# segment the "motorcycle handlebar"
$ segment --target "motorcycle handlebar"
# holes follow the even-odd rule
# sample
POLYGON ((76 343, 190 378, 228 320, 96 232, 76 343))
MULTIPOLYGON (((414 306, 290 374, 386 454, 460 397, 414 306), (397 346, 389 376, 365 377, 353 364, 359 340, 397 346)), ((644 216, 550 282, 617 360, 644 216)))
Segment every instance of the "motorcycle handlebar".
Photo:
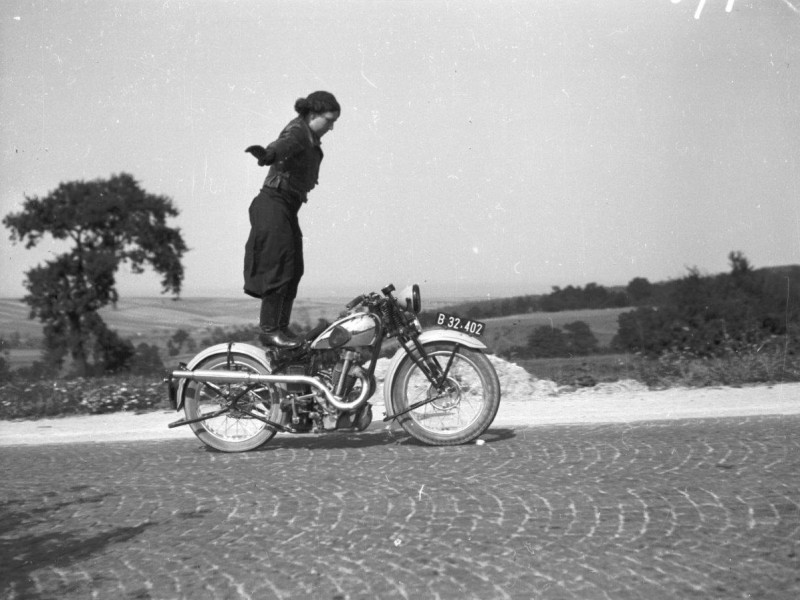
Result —
MULTIPOLYGON (((355 298, 345 305, 346 310, 350 310, 362 303, 369 298, 374 295, 365 294, 361 294, 355 298)), ((391 293, 395 291, 395 288, 393 284, 388 285, 380 291, 387 297, 391 297, 391 293)))
POLYGON ((362 303, 365 298, 365 295, 361 294, 346 304, 346 309, 349 310, 362 303))

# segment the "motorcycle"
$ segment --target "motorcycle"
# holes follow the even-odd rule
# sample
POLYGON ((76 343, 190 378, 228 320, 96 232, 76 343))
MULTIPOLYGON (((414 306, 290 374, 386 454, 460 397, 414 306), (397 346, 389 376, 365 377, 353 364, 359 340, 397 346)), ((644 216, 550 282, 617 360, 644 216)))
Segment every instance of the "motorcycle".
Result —
POLYGON ((496 417, 501 395, 497 373, 484 352, 488 349, 479 339, 486 324, 443 312, 437 313, 436 328, 423 331, 418 316, 421 310, 420 290, 416 283, 395 296, 391 283, 379 293, 362 294, 351 301, 337 320, 329 324, 324 322, 299 339, 299 348, 281 349, 234 342, 211 346, 166 376, 174 409, 184 411, 184 418, 169 424, 169 428, 188 425, 203 443, 222 452, 240 452, 254 449, 268 442, 277 433, 318 433, 345 430, 364 431, 372 422, 372 406, 368 401, 377 389, 375 371, 384 342, 391 339, 399 345, 390 361, 384 380, 385 423, 395 421, 412 437, 428 445, 444 446, 464 444, 476 439, 486 431, 496 417))

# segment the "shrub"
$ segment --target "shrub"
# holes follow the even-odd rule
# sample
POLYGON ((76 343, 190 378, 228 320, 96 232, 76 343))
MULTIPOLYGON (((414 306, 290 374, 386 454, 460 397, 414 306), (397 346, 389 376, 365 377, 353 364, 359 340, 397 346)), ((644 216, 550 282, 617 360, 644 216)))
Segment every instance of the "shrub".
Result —
POLYGON ((80 378, 68 380, 46 380, 10 383, 0 386, 0 419, 40 418, 51 416, 89 414, 98 414, 123 411, 145 411, 168 406, 166 386, 152 378, 138 377, 104 377, 102 378, 80 378))
POLYGON ((260 332, 258 327, 252 326, 250 327, 242 326, 229 329, 224 329, 220 327, 216 327, 210 331, 210 335, 201 340, 201 345, 206 347, 221 343, 234 342, 249 342, 258 338, 260 332))
POLYGON ((566 332, 567 343, 569 352, 573 355, 578 356, 584 356, 596 353, 599 351, 597 339, 592 332, 588 324, 583 321, 568 322, 563 327, 566 332))
POLYGON ((542 358, 563 357, 568 355, 568 346, 566 338, 561 328, 546 326, 538 326, 529 337, 527 348, 533 356, 542 358))
POLYGON ((617 351, 641 352, 650 356, 663 354, 687 353, 696 358, 719 358, 749 354, 780 336, 790 351, 800 350, 800 337, 794 324, 800 316, 800 271, 795 268, 769 269, 754 271, 741 253, 731 253, 729 257, 732 265, 731 273, 703 277, 696 269, 691 269, 685 277, 670 284, 668 293, 658 302, 658 306, 640 307, 633 311, 621 314, 618 319, 618 333, 612 344, 617 351))
POLYGON ((505 358, 549 358, 585 356, 600 352, 598 341, 592 332, 588 324, 583 321, 576 321, 564 324, 563 329, 557 327, 544 325, 536 328, 528 338, 526 346, 521 347, 514 346, 498 353, 505 358))
POLYGON ((0 355, 0 383, 4 383, 10 381, 11 377, 11 371, 8 364, 4 356, 0 355))
POLYGON ((735 352, 730 352, 723 356, 698 357, 689 352, 664 352, 657 358, 649 358, 640 354, 634 362, 634 372, 633 377, 652 388, 665 388, 675 386, 697 387, 718 385, 733 386, 800 381, 800 355, 792 352, 778 338, 769 343, 754 346, 735 352))
POLYGON ((141 343, 136 348, 135 354, 130 364, 130 373, 137 375, 154 375, 164 373, 165 367, 160 356, 160 351, 157 346, 141 343))

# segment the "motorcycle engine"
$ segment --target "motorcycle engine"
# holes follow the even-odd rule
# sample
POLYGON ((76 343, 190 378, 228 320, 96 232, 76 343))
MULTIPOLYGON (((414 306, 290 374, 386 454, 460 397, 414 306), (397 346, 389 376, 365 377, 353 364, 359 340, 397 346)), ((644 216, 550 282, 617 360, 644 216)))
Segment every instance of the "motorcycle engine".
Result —
POLYGON ((331 374, 331 388, 333 393, 348 401, 353 400, 358 397, 358 393, 354 391, 355 384, 359 379, 353 372, 354 367, 361 367, 364 360, 360 351, 349 349, 341 352, 339 359, 333 367, 331 374))
MULTIPOLYGON (((286 375, 297 376, 302 376, 307 374, 306 369, 304 364, 291 364, 286 367, 284 371, 286 375)), ((287 389, 290 393, 301 394, 305 392, 307 388, 306 385, 298 383, 287 383, 287 389)))
MULTIPOLYGON (((339 360, 334 367, 332 373, 332 389, 335 391, 339 389, 339 383, 342 378, 342 375, 345 362, 344 360, 339 360)), ((349 374, 344 376, 344 380, 342 384, 343 385, 341 393, 341 397, 346 397, 352 390, 357 377, 349 374)))
MULTIPOLYGON (((337 409, 320 399, 315 400, 310 397, 312 390, 306 384, 287 384, 286 389, 289 395, 282 400, 281 405, 288 420, 291 420, 296 431, 331 431, 339 429, 355 429, 360 430, 367 427, 372 420, 371 407, 366 403, 354 411, 346 412, 337 409), (296 396, 305 396, 305 398, 296 398, 296 396)), ((361 392, 360 378, 352 373, 353 368, 362 366, 363 358, 359 351, 351 349, 336 351, 331 350, 317 353, 313 367, 302 363, 288 365, 283 371, 286 375, 309 375, 323 381, 334 394, 348 401, 355 399, 361 392)))

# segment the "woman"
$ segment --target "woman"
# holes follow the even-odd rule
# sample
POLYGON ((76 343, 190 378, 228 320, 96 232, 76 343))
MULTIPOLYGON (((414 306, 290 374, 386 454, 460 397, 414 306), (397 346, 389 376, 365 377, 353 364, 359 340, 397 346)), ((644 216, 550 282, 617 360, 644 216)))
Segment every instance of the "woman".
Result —
POLYGON ((261 334, 260 339, 264 345, 285 348, 297 347, 299 343, 288 330, 293 303, 304 271, 302 236, 298 220, 299 209, 307 200, 307 194, 315 187, 323 154, 320 145, 321 137, 333 128, 340 114, 340 106, 333 95, 324 91, 318 91, 296 101, 294 109, 299 115, 285 127, 276 140, 265 147, 251 146, 245 150, 258 159, 259 166, 270 165, 269 171, 261 191, 252 202, 249 211, 251 228, 245 250, 244 273, 244 292, 261 300, 260 323, 261 334))

